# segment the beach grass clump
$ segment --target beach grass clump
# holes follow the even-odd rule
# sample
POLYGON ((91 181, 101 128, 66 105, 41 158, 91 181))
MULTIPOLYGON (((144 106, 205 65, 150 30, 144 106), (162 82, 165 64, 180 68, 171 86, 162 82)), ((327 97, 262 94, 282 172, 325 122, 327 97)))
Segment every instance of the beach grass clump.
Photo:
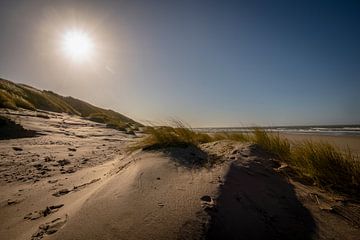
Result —
POLYGON ((0 89, 0 107, 4 108, 8 108, 13 110, 17 110, 18 107, 21 108, 32 110, 35 110, 35 108, 32 104, 22 97, 21 96, 13 95, 10 93, 9 93, 2 89, 0 89))
POLYGON ((168 147, 182 147, 193 146, 197 147, 203 143, 225 140, 229 140, 241 142, 252 142, 257 144, 263 149, 278 159, 288 164, 301 177, 310 179, 319 186, 326 189, 330 189, 346 193, 356 193, 360 185, 360 162, 358 158, 348 150, 344 151, 328 143, 315 142, 309 141, 295 142, 291 142, 285 138, 283 138, 277 133, 268 132, 260 128, 254 128, 252 134, 234 133, 220 133, 210 134, 197 132, 192 129, 180 121, 173 121, 173 126, 147 127, 145 131, 148 134, 130 148, 133 150, 139 149, 150 150, 160 149, 168 147))
POLYGON ((328 143, 305 141, 294 145, 291 154, 290 162, 293 167, 299 174, 310 178, 319 185, 328 188, 348 192, 359 187, 360 183, 360 162, 350 150, 344 151, 328 143))
POLYGON ((120 131, 132 133, 135 131, 139 130, 138 126, 134 123, 125 122, 116 118, 114 118, 110 116, 103 113, 92 113, 87 117, 86 117, 88 120, 100 123, 102 123, 106 124, 106 127, 115 129, 120 131))
POLYGON ((330 189, 346 193, 356 193, 360 185, 360 160, 348 149, 345 151, 325 142, 313 142, 308 140, 299 142, 290 143, 286 138, 282 138, 279 134, 270 133, 260 128, 255 128, 252 136, 253 140, 252 141, 271 154, 280 160, 288 163, 290 167, 296 171, 299 176, 308 179, 310 179, 319 186, 328 189, 330 189))
POLYGON ((226 132, 211 134, 194 131, 191 127, 182 122, 178 120, 172 120, 170 126, 161 126, 157 127, 153 126, 149 126, 144 130, 147 135, 134 145, 130 148, 133 150, 140 149, 157 149, 169 147, 182 147, 191 145, 196 146, 200 144, 217 141, 223 140, 227 140, 243 142, 247 142, 251 139, 249 136, 242 133, 228 133, 226 132))
POLYGON ((142 139, 130 148, 135 149, 141 149, 148 150, 164 148, 169 147, 184 147, 192 145, 196 146, 201 143, 209 140, 205 134, 195 132, 189 127, 180 121, 172 121, 172 126, 161 126, 157 127, 153 126, 150 126, 145 129, 147 136, 142 139))
POLYGON ((10 94, 5 91, 1 89, 0 90, 0 107, 3 108, 7 108, 11 109, 16 110, 17 108, 13 100, 12 99, 10 94))
POLYGON ((252 137, 251 141, 257 144, 261 147, 261 148, 270 153, 280 160, 287 160, 290 158, 291 152, 290 142, 286 139, 279 136, 279 134, 275 133, 270 133, 260 128, 254 128, 252 137))

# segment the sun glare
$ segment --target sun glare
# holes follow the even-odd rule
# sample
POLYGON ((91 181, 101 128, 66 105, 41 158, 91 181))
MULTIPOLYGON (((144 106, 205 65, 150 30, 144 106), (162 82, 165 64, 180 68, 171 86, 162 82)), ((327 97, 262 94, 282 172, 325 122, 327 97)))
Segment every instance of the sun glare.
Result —
POLYGON ((93 52, 94 45, 92 40, 88 35, 86 32, 81 31, 77 30, 72 30, 74 31, 69 31, 64 34, 63 37, 62 42, 62 46, 63 50, 67 56, 68 56, 73 60, 79 62, 86 60, 89 60, 93 52))

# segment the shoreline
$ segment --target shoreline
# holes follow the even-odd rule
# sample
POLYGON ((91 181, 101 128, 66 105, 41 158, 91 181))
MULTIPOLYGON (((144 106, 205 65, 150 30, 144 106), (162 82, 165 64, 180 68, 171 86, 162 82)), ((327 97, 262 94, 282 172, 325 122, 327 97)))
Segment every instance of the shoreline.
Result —
POLYGON ((360 156, 360 136, 331 136, 327 135, 311 134, 298 134, 284 133, 280 133, 279 135, 293 142, 297 142, 301 141, 308 140, 316 142, 324 142, 329 143, 343 150, 345 150, 349 149, 351 152, 360 156))

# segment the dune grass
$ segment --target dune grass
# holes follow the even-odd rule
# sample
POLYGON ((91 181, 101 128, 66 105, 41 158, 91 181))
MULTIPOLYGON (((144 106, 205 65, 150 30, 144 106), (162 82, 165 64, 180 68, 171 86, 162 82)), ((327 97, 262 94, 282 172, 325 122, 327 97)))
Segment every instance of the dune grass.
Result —
POLYGON ((144 130, 147 136, 143 138, 138 142, 131 147, 132 150, 139 149, 159 149, 169 147, 175 147, 198 146, 199 144, 223 140, 231 140, 236 141, 245 142, 249 141, 249 136, 245 135, 241 133, 219 133, 211 134, 194 131, 191 127, 182 122, 177 120, 173 120, 169 126, 161 126, 159 127, 149 126, 144 130))
POLYGON ((291 165, 298 173, 300 175, 311 178, 314 182, 323 187, 333 189, 339 191, 359 194, 357 190, 360 185, 360 162, 358 158, 348 150, 344 151, 328 143, 317 143, 310 141, 305 141, 295 145, 292 149, 289 161, 291 165))
POLYGON ((290 142, 286 139, 280 137, 278 133, 271 134, 260 128, 254 128, 253 133, 251 138, 252 142, 256 143, 257 144, 262 148, 272 154, 277 158, 280 160, 285 160, 289 159, 290 155, 291 155, 290 142))
POLYGON ((328 189, 330 189, 346 193, 359 194, 358 189, 360 185, 360 162, 357 156, 351 153, 350 149, 344 150, 325 142, 319 142, 305 141, 290 143, 290 141, 279 136, 279 134, 273 133, 269 133, 262 129, 256 127, 253 134, 253 141, 265 150, 272 154, 277 158, 287 163, 296 171, 299 176, 310 179, 319 186, 328 189))
POLYGON ((172 126, 163 126, 157 127, 153 126, 149 126, 144 130, 147 136, 143 138, 138 142, 130 147, 132 150, 139 149, 149 150, 150 149, 158 149, 170 147, 184 147, 192 145, 197 146, 201 143, 210 141, 209 135, 195 132, 189 127, 180 121, 172 121, 172 126))
POLYGON ((252 134, 234 133, 217 133, 213 134, 201 133, 195 131, 180 121, 173 121, 172 126, 152 127, 147 127, 146 131, 147 135, 130 148, 133 150, 137 149, 152 150, 170 147, 184 147, 192 145, 198 147, 200 144, 210 142, 222 140, 229 140, 241 142, 252 142, 257 144, 263 149, 271 154, 276 158, 286 163, 297 172, 300 177, 310 179, 319 186, 325 188, 347 193, 356 193, 360 183, 360 162, 358 158, 348 150, 344 151, 328 143, 322 143, 307 141, 293 143, 282 137, 277 133, 268 132, 260 128, 254 128, 252 134))

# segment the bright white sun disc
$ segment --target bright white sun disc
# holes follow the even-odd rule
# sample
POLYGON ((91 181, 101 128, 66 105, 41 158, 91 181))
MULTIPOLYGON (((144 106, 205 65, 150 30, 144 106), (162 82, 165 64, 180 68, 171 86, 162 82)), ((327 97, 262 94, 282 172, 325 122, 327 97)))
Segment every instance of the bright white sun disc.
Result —
POLYGON ((78 61, 82 61, 88 59, 91 55, 93 51, 94 46, 92 41, 88 35, 87 33, 81 31, 75 30, 71 31, 69 31, 65 33, 63 37, 62 42, 63 51, 72 59, 78 61))

